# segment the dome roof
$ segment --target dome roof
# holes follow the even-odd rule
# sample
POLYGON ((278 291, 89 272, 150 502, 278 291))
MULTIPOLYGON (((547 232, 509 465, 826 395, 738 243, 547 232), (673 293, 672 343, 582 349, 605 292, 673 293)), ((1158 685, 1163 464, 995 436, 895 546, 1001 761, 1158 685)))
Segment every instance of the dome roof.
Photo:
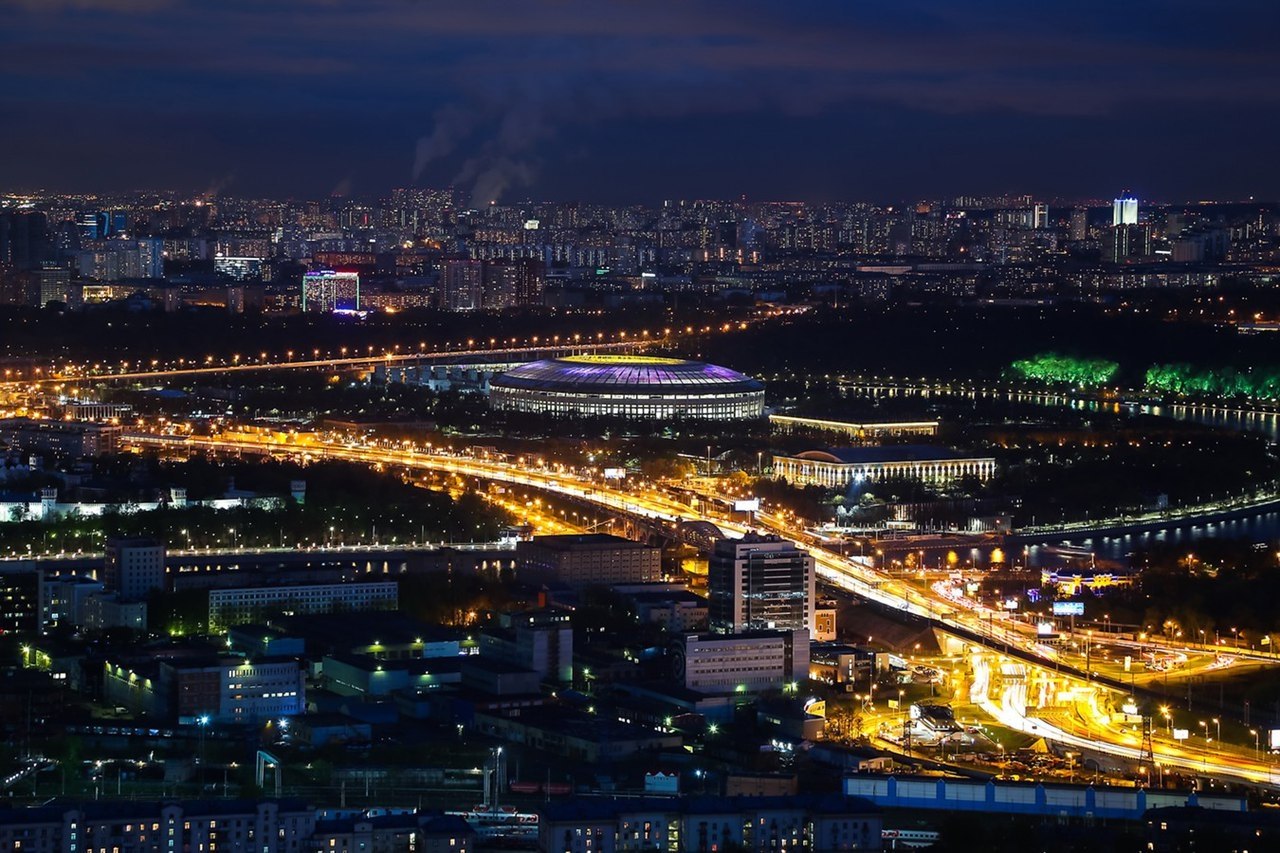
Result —
POLYGON ((763 390, 763 383, 727 368, 689 360, 643 356, 587 354, 538 361, 516 367, 493 379, 490 385, 499 387, 613 394, 645 394, 678 391, 697 393, 739 393, 763 390))

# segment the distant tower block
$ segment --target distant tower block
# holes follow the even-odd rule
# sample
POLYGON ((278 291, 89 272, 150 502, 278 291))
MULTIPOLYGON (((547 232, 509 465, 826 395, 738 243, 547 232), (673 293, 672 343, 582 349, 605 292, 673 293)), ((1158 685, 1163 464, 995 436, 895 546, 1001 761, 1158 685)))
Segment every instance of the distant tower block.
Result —
POLYGON ((170 506, 174 508, 185 508, 187 505, 187 490, 183 487, 171 487, 169 491, 169 496, 170 506))
POLYGON ((296 480, 292 480, 290 486, 291 495, 293 499, 297 504, 301 505, 305 503, 306 487, 306 481, 300 479, 296 480))
POLYGON ((57 489, 54 487, 45 487, 40 490, 41 518, 44 520, 54 520, 57 516, 57 489))

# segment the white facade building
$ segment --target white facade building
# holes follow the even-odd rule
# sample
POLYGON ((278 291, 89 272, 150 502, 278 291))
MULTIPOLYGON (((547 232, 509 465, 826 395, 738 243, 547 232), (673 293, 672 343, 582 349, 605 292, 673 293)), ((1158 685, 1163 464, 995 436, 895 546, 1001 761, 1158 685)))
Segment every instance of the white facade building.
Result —
POLYGON ((283 610, 293 615, 327 613, 344 610, 355 611, 394 610, 398 608, 398 583, 394 581, 293 585, 289 586, 212 589, 209 594, 209 626, 211 631, 255 621, 266 611, 283 610))
POLYGON ((1128 225, 1138 225, 1138 199, 1130 197, 1124 198, 1118 198, 1113 201, 1113 226, 1128 225))
POLYGON ((945 485, 963 477, 973 477, 981 481, 989 480, 996 474, 996 460, 992 457, 967 456, 941 447, 909 445, 878 446, 808 451, 792 456, 773 456, 773 474, 793 485, 816 485, 828 488, 841 489, 862 482, 894 477, 912 479, 933 485, 945 485))
POLYGON ((732 635, 686 635, 676 649, 676 675, 688 689, 711 694, 749 693, 781 689, 790 684, 807 680, 809 664, 809 631, 801 629, 794 631, 763 631, 732 635))

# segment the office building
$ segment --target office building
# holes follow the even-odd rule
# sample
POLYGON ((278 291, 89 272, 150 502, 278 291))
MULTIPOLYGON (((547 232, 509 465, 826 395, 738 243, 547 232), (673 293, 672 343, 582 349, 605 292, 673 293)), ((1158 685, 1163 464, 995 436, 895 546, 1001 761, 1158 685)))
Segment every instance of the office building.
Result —
POLYGON ((304 312, 312 312, 331 313, 337 311, 356 311, 361 307, 359 274, 354 272, 337 272, 330 270, 320 270, 305 273, 303 278, 301 306, 304 312))
POLYGON ((398 583, 394 580, 368 582, 308 584, 212 589, 209 593, 208 617, 210 630, 220 630, 233 626, 262 620, 274 614, 299 615, 384 610, 389 611, 398 609, 398 583))
POLYGON ((144 599, 151 591, 165 588, 165 546, 157 540, 144 538, 114 538, 106 542, 103 579, 105 590, 109 593, 115 593, 124 601, 144 599))
POLYGON ((732 634, 762 630, 812 630, 812 616, 815 599, 815 562, 813 557, 794 543, 776 536, 749 535, 739 539, 722 539, 717 541, 709 562, 708 581, 709 602, 708 611, 710 630, 715 633, 732 634))
POLYGON ((1045 229, 1049 227, 1049 209, 1047 204, 1041 203, 1036 203, 1033 207, 1033 219, 1032 226, 1036 229, 1045 229))
POLYGON ((1133 225, 1138 224, 1138 199, 1131 197, 1124 197, 1113 200, 1113 217, 1112 226, 1133 225))
POLYGON ((657 581, 661 574, 661 550, 640 542, 608 534, 588 534, 537 535, 533 539, 518 542, 516 548, 518 571, 523 579, 539 581, 554 581, 574 586, 604 585, 657 581))
POLYGON ((806 629, 777 631, 756 631, 732 635, 711 634, 699 635, 685 635, 674 647, 674 677, 688 689, 707 694, 750 694, 771 690, 781 690, 794 684, 804 683, 809 678, 809 634, 806 629))

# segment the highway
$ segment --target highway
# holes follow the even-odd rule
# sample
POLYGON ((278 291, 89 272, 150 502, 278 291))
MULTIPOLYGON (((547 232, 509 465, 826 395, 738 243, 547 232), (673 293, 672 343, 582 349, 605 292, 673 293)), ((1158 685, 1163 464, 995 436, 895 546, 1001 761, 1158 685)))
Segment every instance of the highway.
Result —
MULTIPOLYGON (((740 537, 753 528, 770 530, 806 544, 813 555, 820 578, 859 597, 920 618, 988 650, 1116 690, 1128 694, 1129 686, 1080 672, 1058 659, 1057 651, 1041 641, 1033 627, 1009 620, 1008 614, 989 612, 973 601, 926 594, 908 584, 876 571, 867 558, 841 556, 824 548, 803 530, 791 527, 786 518, 766 512, 756 514, 754 526, 702 514, 658 490, 629 491, 602 481, 586 480, 571 471, 536 460, 479 457, 417 447, 405 443, 371 443, 310 433, 289 434, 245 431, 206 436, 130 432, 121 436, 121 446, 162 450, 201 450, 265 454, 298 455, 443 472, 530 488, 594 503, 606 509, 666 522, 709 521, 730 537, 740 537)), ((1193 754, 1180 746, 1161 745, 1156 760, 1204 775, 1256 784, 1275 785, 1277 776, 1269 764, 1226 752, 1193 754)), ((1102 731, 1087 737, 1061 730, 1044 721, 1007 709, 1003 703, 988 702, 987 712, 1007 727, 1130 760, 1141 759, 1141 744, 1121 734, 1102 731)), ((1186 643, 1170 644, 1153 637, 1142 642, 1146 649, 1174 653, 1186 650, 1186 643)))
POLYGON ((140 381, 216 374, 223 377, 228 374, 278 370, 333 369, 346 369, 407 362, 454 361, 471 358, 497 359, 514 357, 530 361, 546 357, 554 353, 630 350, 661 342, 660 338, 597 343, 550 342, 523 347, 491 349, 469 349, 399 352, 386 352, 375 355, 288 359, 283 361, 249 361, 214 364, 211 357, 208 364, 143 370, 122 370, 115 372, 86 370, 57 372, 45 377, 28 381, 39 384, 67 384, 98 381, 140 381))

